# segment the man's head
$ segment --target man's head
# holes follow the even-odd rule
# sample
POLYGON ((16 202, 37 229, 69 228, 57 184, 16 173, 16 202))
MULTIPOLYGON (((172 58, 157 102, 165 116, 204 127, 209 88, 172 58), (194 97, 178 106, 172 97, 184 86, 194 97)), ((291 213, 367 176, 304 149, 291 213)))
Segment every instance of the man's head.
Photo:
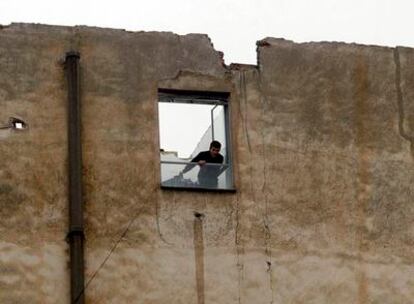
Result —
POLYGON ((221 143, 217 141, 215 141, 215 140, 211 142, 209 150, 212 157, 217 157, 215 156, 219 155, 219 154, 221 147, 221 143))

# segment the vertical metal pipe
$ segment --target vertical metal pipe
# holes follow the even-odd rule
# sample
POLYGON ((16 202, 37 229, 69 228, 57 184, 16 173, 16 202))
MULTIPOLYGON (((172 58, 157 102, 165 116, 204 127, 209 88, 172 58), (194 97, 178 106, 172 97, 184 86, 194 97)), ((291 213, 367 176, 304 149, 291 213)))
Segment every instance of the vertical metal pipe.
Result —
POLYGON ((79 63, 80 55, 76 52, 68 52, 66 55, 65 67, 67 76, 68 92, 68 125, 69 183, 69 226, 68 241, 70 245, 70 264, 71 286, 71 304, 84 304, 84 266, 83 243, 84 238, 83 215, 82 186, 82 161, 81 138, 80 98, 79 75, 79 63))

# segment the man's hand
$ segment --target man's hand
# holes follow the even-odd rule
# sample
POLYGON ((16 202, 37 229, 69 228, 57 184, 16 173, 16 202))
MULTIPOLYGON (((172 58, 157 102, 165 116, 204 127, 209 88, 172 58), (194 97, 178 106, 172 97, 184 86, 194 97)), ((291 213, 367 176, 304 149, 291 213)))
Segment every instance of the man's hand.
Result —
POLYGON ((204 160, 200 160, 199 162, 198 160, 198 165, 201 166, 205 165, 206 163, 206 161, 204 160))

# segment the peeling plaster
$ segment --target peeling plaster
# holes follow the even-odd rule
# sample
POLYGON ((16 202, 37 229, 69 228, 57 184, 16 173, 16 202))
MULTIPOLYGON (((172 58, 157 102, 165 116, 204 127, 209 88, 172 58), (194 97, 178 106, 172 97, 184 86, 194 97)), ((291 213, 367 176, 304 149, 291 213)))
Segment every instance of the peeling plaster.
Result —
POLYGON ((401 69, 400 56, 398 47, 394 49, 395 74, 395 83, 397 95, 398 114, 399 116, 398 123, 398 127, 400 135, 406 140, 410 142, 411 152, 414 157, 414 136, 411 136, 405 131, 404 126, 405 116, 403 95, 401 85, 401 69))

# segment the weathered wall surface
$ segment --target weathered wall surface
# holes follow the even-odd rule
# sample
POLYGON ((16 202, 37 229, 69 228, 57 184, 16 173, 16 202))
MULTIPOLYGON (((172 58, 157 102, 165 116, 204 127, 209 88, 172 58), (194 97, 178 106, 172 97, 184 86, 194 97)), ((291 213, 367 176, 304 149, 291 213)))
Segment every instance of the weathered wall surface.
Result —
POLYGON ((16 26, 11 28, 0 29, 0 125, 6 125, 10 116, 22 118, 29 123, 29 129, 25 131, 0 130, 0 303, 58 303, 69 296, 69 288, 67 270, 67 246, 65 240, 67 230, 66 149, 66 93, 62 68, 59 62, 68 46, 65 42, 71 32, 67 30, 32 26, 16 26))
POLYGON ((283 40, 268 39, 260 43, 260 73, 262 88, 264 115, 262 119, 266 168, 266 200, 271 206, 268 213, 274 261, 276 265, 272 272, 276 279, 274 292, 280 302, 351 303, 411 303, 413 294, 412 282, 413 261, 410 254, 414 235, 411 223, 414 215, 411 204, 413 196, 413 181, 412 131, 409 120, 413 113, 410 100, 412 72, 408 64, 412 53, 408 50, 340 44, 314 43, 297 45, 283 40), (292 282, 301 287, 289 288, 292 282))
POLYGON ((0 30, 0 122, 5 124, 10 116, 22 117, 30 126, 26 131, 0 131, 0 303, 69 303, 68 250, 65 240, 67 229, 67 156, 66 85, 62 62, 66 51, 80 51, 86 242, 86 303, 413 303, 413 260, 410 254, 414 242, 413 175, 414 105, 414 50, 406 48, 390 48, 332 43, 299 44, 271 38, 259 42, 259 65, 224 67, 220 56, 205 35, 180 36, 169 33, 150 33, 80 27, 71 28, 29 25, 15 25, 0 30), (230 92, 231 123, 235 166, 236 193, 179 192, 160 189, 157 96, 157 88, 230 92))

